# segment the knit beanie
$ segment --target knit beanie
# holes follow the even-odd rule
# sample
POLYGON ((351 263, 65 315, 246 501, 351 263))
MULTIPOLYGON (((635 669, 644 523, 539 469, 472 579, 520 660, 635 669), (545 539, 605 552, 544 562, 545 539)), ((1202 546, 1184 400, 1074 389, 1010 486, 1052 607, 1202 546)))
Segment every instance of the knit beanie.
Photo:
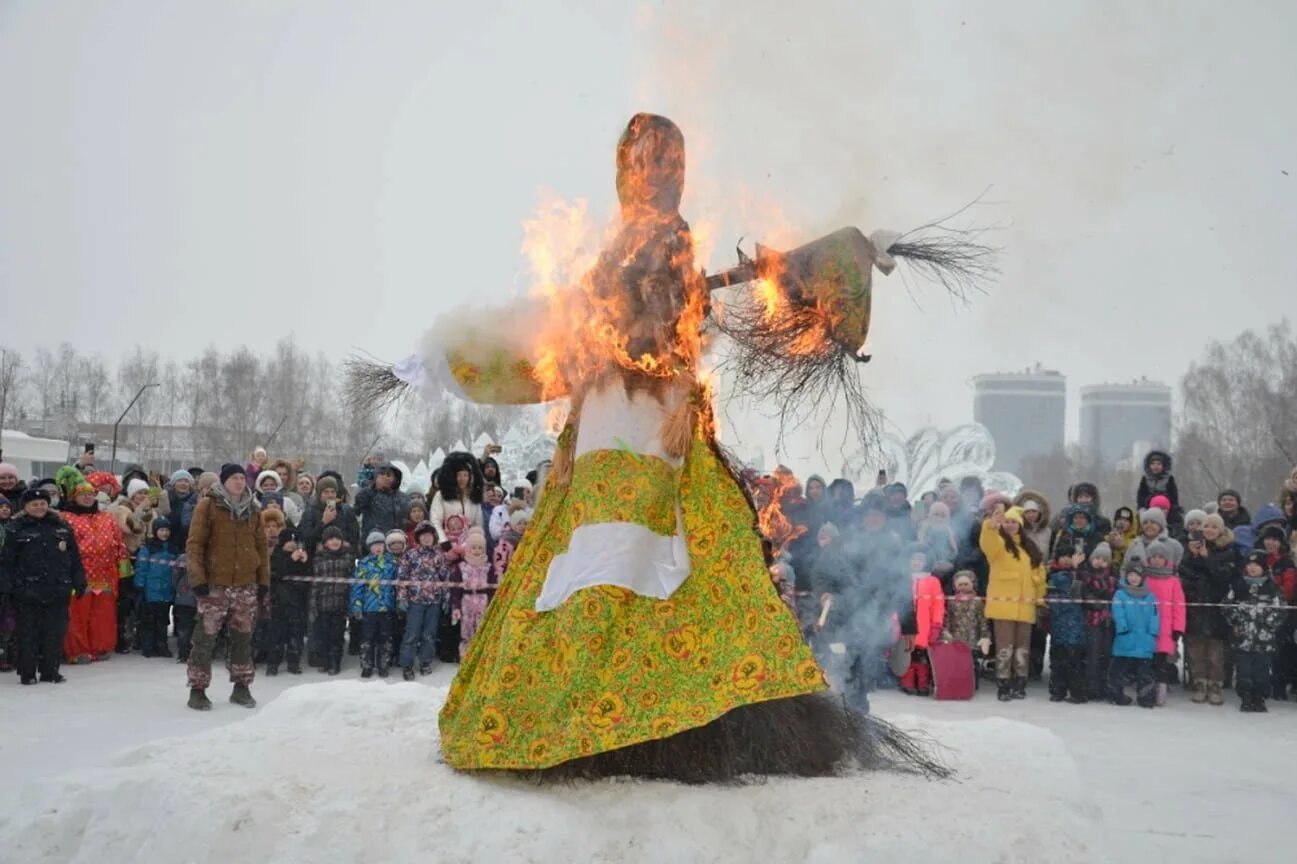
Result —
POLYGON ((1100 542, 1091 553, 1090 558, 1092 561, 1097 559, 1110 563, 1113 559, 1113 554, 1110 545, 1106 542, 1100 542))
POLYGON ((1186 525, 1194 522, 1205 523, 1209 514, 1200 509, 1192 509, 1185 514, 1184 520, 1186 525))
POLYGON ((1033 498, 1026 498, 1021 505, 1021 507, 1024 512, 1041 512, 1041 507, 1039 502, 1033 498))
POLYGON ((950 516, 950 509, 944 502, 936 501, 929 507, 929 515, 935 517, 944 518, 948 519, 950 516))
POLYGON ((383 532, 375 530, 370 532, 366 540, 366 547, 370 547, 377 543, 385 543, 386 541, 383 532))
POLYGON ((1140 511, 1140 515, 1141 525, 1146 522, 1155 522, 1164 532, 1167 528, 1167 523, 1166 514, 1163 510, 1150 506, 1149 508, 1140 511))
POLYGON ((399 529, 393 529, 386 534, 384 540, 385 544, 388 548, 397 543, 404 545, 408 545, 407 537, 403 531, 399 529))
POLYGON ((966 583, 971 588, 976 585, 975 574, 969 570, 960 570, 954 574, 953 581, 954 586, 958 588, 961 583, 966 583))
POLYGON ((5 462, 0 462, 0 476, 12 476, 16 478, 20 475, 17 468, 14 464, 5 462))
POLYGON ((134 478, 126 485, 126 499, 133 499, 135 495, 141 492, 148 492, 149 488, 148 483, 138 478, 134 478))
POLYGON ((1020 526, 1024 526, 1025 522, 1022 508, 1018 507, 1011 507, 1004 515, 1004 519, 1007 521, 1012 521, 1016 523, 1020 526))
POLYGON ((1268 567, 1267 556, 1264 550, 1256 549, 1247 555, 1245 564, 1257 564, 1265 571, 1268 567))
POLYGON ((2 493, 0 493, 0 506, 12 508, 12 505, 8 498, 2 493))
POLYGON ((345 536, 341 529, 336 526, 330 525, 322 532, 322 542, 327 542, 328 540, 336 538, 345 541, 345 536))
POLYGON ((173 484, 181 482, 193 483, 194 479, 192 474, 186 470, 176 470, 169 478, 171 483, 173 484))
POLYGON ((238 475, 247 477, 244 467, 235 463, 227 463, 221 466, 219 474, 219 482, 223 484, 232 477, 238 475))
POLYGON ((1150 508, 1160 509, 1165 513, 1171 511, 1171 503, 1168 497, 1161 495, 1155 495, 1150 499, 1149 504, 1150 508))
POLYGON ((1146 545, 1144 557, 1146 561, 1156 557, 1169 561, 1172 557, 1172 551, 1170 545, 1161 539, 1157 539, 1146 545))
POLYGON ((205 492, 220 481, 219 475, 213 472, 204 472, 197 478, 196 485, 198 491, 205 492))
POLYGON ((1203 527, 1211 526, 1222 533, 1226 530, 1226 525, 1223 518, 1217 513, 1210 513, 1203 518, 1203 527))

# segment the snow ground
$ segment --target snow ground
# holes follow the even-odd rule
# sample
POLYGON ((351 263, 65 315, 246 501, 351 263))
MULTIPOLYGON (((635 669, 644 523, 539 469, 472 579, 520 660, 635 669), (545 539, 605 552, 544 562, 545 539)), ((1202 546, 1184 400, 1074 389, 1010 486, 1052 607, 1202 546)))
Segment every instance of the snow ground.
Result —
POLYGON ((209 714, 188 711, 182 666, 130 655, 100 666, 70 668, 66 685, 20 688, 14 676, 0 677, 0 761, 7 779, 0 789, 0 860, 29 862, 226 861, 759 861, 957 860, 961 862, 1259 862, 1292 860, 1297 828, 1291 816, 1297 775, 1297 705, 1279 704, 1263 717, 1192 704, 1181 692, 1162 710, 1048 704, 1039 688, 1024 702, 1002 705, 984 688, 971 703, 940 703, 889 693, 875 694, 875 711, 943 741, 960 780, 948 783, 877 774, 822 780, 781 780, 730 790, 631 781, 542 790, 511 780, 458 776, 437 761, 436 712, 452 673, 446 668, 415 684, 356 681, 354 669, 335 680, 314 674, 259 679, 253 690, 262 705, 253 713, 219 700, 209 714))

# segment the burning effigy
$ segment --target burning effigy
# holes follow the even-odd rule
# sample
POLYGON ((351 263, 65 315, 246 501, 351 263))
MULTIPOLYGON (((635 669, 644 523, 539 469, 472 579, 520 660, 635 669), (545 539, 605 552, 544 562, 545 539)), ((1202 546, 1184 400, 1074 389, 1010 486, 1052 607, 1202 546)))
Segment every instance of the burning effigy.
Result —
POLYGON ((457 770, 516 770, 545 780, 624 775, 699 783, 766 775, 825 776, 853 766, 939 770, 902 732, 831 697, 822 672, 770 578, 760 529, 789 538, 792 528, 769 506, 757 510, 717 441, 712 398, 702 365, 705 334, 720 331, 729 341, 740 390, 789 410, 826 400, 867 412, 857 365, 867 359, 872 270, 886 273, 907 256, 954 289, 985 272, 984 248, 956 241, 845 229, 787 253, 763 249, 728 272, 709 277, 696 265, 694 237, 679 211, 685 179, 685 139, 673 121, 641 113, 632 118, 616 146, 616 181, 621 224, 579 283, 492 316, 490 339, 461 322, 431 337, 421 356, 394 370, 360 363, 353 366, 352 387, 365 404, 380 404, 430 376, 478 403, 528 404, 566 398, 570 404, 534 517, 459 669, 439 719, 443 757, 457 770), (718 310, 714 290, 745 288, 747 299, 718 310))

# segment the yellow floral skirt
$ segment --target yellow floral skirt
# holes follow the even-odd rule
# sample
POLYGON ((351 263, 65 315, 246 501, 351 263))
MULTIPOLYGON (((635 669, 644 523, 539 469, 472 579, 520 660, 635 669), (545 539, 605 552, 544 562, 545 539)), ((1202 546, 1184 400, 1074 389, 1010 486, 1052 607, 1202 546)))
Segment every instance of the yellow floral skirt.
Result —
MULTIPOLYGON (((459 670, 439 718, 444 759, 456 769, 544 769, 575 759, 665 737, 706 724, 740 706, 827 690, 822 671, 803 642, 794 615, 779 598, 766 569, 748 501, 706 441, 696 440, 678 471, 653 458, 616 450, 595 450, 577 458, 569 487, 550 483, 459 670), (565 551, 574 527, 594 520, 617 521, 632 515, 617 512, 646 497, 626 487, 633 482, 671 484, 677 488, 692 573, 668 600, 656 600, 613 585, 582 588, 551 612, 534 610, 552 559, 565 551)), ((665 513, 646 513, 634 519, 672 529, 674 520, 665 513)), ((661 501, 661 489, 647 499, 661 501)))

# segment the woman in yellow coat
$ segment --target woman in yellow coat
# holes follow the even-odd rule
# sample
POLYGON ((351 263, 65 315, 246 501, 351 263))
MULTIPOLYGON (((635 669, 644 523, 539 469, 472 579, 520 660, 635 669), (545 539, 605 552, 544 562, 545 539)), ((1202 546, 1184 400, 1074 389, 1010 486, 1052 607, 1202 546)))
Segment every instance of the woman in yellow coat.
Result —
POLYGON ((1029 664, 1031 634, 1038 604, 1044 595, 1046 579, 1041 551, 1024 530, 1024 517, 1021 507, 1007 509, 1003 501, 995 504, 990 516, 983 522, 980 534, 980 548, 988 560, 990 573, 987 591, 986 616, 992 623, 996 649, 996 673, 999 701, 1024 698, 1029 664))

